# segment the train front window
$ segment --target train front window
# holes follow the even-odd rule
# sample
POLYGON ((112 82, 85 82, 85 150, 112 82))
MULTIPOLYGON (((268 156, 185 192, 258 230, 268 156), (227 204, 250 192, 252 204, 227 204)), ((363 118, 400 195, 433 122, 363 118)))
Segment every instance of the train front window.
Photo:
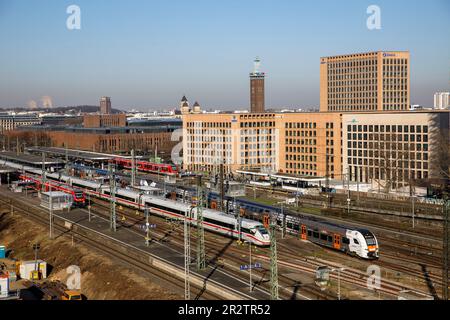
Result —
POLYGON ((256 229, 263 235, 268 234, 268 231, 262 226, 257 226, 256 229))
POLYGON ((366 238, 367 245, 372 246, 372 245, 376 245, 376 242, 374 238, 366 238))

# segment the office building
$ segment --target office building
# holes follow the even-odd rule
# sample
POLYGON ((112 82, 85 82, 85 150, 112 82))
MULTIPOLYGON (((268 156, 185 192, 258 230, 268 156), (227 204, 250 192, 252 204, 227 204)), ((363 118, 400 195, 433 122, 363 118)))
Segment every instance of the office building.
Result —
POLYGON ((341 112, 384 111, 399 110, 408 111, 410 104, 410 71, 409 52, 389 51, 374 52, 325 57, 320 59, 320 112, 334 111, 341 112))
POLYGON ((450 92, 439 92, 434 94, 434 109, 440 110, 444 110, 449 108, 450 106, 450 92))

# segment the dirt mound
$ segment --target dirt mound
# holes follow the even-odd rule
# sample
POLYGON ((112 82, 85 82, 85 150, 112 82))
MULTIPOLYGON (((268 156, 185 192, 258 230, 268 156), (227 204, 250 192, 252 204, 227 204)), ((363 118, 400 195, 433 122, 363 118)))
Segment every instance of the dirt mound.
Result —
POLYGON ((67 267, 74 265, 79 266, 81 273, 81 291, 88 299, 101 300, 105 299, 120 300, 136 300, 183 299, 179 293, 172 292, 158 284, 158 280, 146 278, 133 270, 110 258, 98 252, 90 250, 87 246, 77 243, 73 246, 70 237, 59 237, 53 241, 48 239, 49 230, 17 214, 11 215, 6 208, 0 208, 0 243, 13 250, 10 257, 20 260, 34 260, 34 254, 32 247, 34 243, 40 243, 39 258, 45 260, 49 265, 49 280, 59 280, 65 283, 70 275, 66 271, 67 267))

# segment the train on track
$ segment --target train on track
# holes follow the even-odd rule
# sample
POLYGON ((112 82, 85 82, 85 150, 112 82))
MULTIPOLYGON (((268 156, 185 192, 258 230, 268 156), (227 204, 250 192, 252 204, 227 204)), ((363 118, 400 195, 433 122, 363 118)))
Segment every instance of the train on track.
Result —
MULTIPOLYGON (((243 218, 239 223, 237 218, 231 215, 215 210, 202 208, 203 220, 204 229, 216 233, 229 237, 246 241, 258 246, 270 246, 269 234, 267 230, 261 222, 243 218)), ((188 219, 191 225, 196 226, 197 222, 198 208, 188 203, 167 199, 163 197, 158 197, 146 195, 140 192, 122 188, 117 188, 114 196, 117 203, 122 205, 144 211, 147 207, 150 212, 163 217, 180 220, 188 219)), ((109 184, 103 184, 57 173, 46 173, 47 183, 61 184, 67 191, 69 187, 84 191, 85 194, 91 195, 100 199, 110 201, 112 196, 110 190, 109 184)), ((41 173, 41 169, 19 165, 12 162, 6 162, 7 165, 19 169, 27 174, 23 173, 23 177, 34 178, 37 182, 41 173)))
MULTIPOLYGON (((180 173, 179 167, 173 164, 169 164, 155 163, 145 161, 137 160, 135 164, 137 170, 143 172, 160 174, 165 175, 176 175, 180 173)), ((132 170, 132 160, 128 159, 120 158, 116 158, 112 161, 117 165, 119 169, 127 169, 132 170)))
MULTIPOLYGON (((280 208, 253 202, 245 199, 225 197, 226 204, 232 211, 239 210, 239 214, 248 218, 263 221, 273 215, 277 216, 277 225, 281 228, 286 224, 286 231, 303 239, 319 245, 351 255, 366 259, 377 259, 379 256, 379 247, 377 239, 371 231, 364 229, 345 226, 344 225, 331 223, 315 217, 298 214, 284 214, 280 208)), ((213 193, 209 193, 207 197, 208 201, 208 206, 215 207, 220 200, 220 195, 213 193)), ((268 224, 266 220, 265 224, 266 228, 268 224)))
POLYGON ((347 254, 360 257, 366 259, 378 259, 379 255, 379 249, 378 242, 374 234, 368 230, 359 228, 354 228, 328 222, 308 216, 300 215, 291 216, 292 215, 278 216, 277 223, 281 228, 285 225, 286 231, 299 237, 303 240, 307 240, 313 243, 346 253, 347 254))
MULTIPOLYGON (((331 223, 311 216, 287 214, 282 213, 280 209, 270 206, 256 203, 243 199, 235 198, 235 204, 229 201, 228 205, 232 211, 238 209, 241 216, 241 239, 249 241, 257 245, 266 246, 270 245, 269 236, 267 230, 268 225, 267 221, 270 215, 276 215, 279 228, 286 228, 286 231, 304 240, 365 259, 376 259, 379 255, 379 244, 374 234, 368 230, 331 223)), ((192 225, 196 225, 197 208, 181 200, 171 200, 161 197, 148 196, 136 191, 118 188, 115 195, 117 203, 143 211, 147 207, 153 213, 165 217, 183 220, 187 216, 192 225)), ((213 209, 205 208, 203 212, 205 229, 234 238, 239 238, 239 227, 238 222, 234 215, 226 214, 213 209)), ((79 189, 83 189, 86 193, 104 200, 111 200, 109 185, 54 173, 49 173, 46 178, 62 181, 71 186, 79 189)), ((40 175, 42 170, 36 168, 26 167, 12 163, 7 164, 13 167, 15 166, 23 171, 40 175)), ((207 197, 209 206, 219 200, 218 195, 212 194, 207 197)))
POLYGON ((37 190, 41 190, 45 192, 54 191, 60 191, 71 195, 73 200, 73 205, 79 207, 84 207, 86 204, 86 199, 84 191, 82 189, 74 187, 64 183, 59 182, 52 180, 48 180, 43 183, 40 177, 27 174, 21 174, 19 177, 22 181, 27 182, 33 182, 33 188, 37 190))

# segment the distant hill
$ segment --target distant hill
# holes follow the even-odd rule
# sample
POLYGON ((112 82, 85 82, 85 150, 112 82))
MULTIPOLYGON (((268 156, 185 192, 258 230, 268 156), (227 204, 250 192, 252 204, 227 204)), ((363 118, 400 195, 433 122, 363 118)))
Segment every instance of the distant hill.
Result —
MULTIPOLYGON (((6 111, 13 111, 17 112, 26 111, 47 112, 58 113, 72 114, 85 113, 91 113, 99 111, 99 106, 86 105, 82 105, 80 106, 68 106, 64 107, 42 108, 38 108, 34 109, 26 108, 21 108, 3 109, 6 111)), ((112 113, 124 113, 124 111, 117 109, 112 109, 112 113)))

